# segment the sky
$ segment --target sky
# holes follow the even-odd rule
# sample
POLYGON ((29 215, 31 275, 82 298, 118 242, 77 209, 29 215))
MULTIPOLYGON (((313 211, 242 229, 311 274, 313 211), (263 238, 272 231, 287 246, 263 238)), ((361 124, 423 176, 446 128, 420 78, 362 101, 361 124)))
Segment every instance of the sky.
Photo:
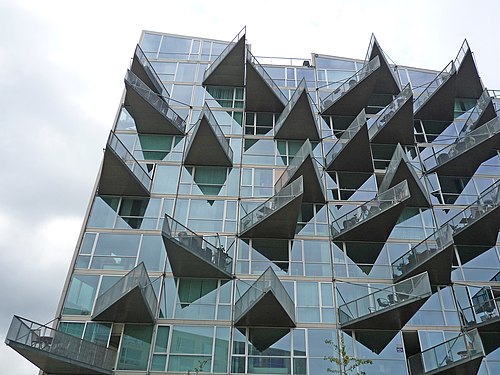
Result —
MULTIPOLYGON (((310 58, 310 53, 316 53, 364 59, 372 32, 386 53, 396 64, 441 70, 455 57, 464 39, 468 39, 484 84, 491 89, 500 89, 500 76, 495 69, 498 64, 500 34, 497 26, 500 1, 443 0, 315 1, 196 1, 192 0, 172 1, 114 1, 0 0, 0 148, 3 161, 0 194, 3 198, 0 206, 0 340, 4 339, 13 314, 43 323, 53 320, 91 195, 107 138, 117 112, 123 88, 123 78, 142 30, 148 30, 226 40, 230 41, 243 26, 247 26, 247 37, 255 56, 310 58)), ((4 344, 0 344, 0 374, 35 375, 38 370, 26 360, 4 344)))

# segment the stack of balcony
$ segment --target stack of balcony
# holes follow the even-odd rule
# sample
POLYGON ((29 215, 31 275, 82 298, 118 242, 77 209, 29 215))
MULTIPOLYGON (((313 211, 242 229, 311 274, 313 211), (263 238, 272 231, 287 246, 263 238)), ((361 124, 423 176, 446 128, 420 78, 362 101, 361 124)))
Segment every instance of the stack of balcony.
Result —
POLYGON ((175 277, 215 278, 220 279, 230 279, 232 276, 232 259, 222 248, 214 246, 202 237, 169 216, 165 214, 165 218, 162 230, 162 236, 171 268, 175 277))
POLYGON ((72 374, 101 374, 112 375, 116 357, 116 351, 94 343, 65 333, 20 317, 14 316, 5 340, 6 344, 31 362, 46 374, 59 374, 63 375, 72 374))
POLYGON ((215 166, 232 167, 233 152, 229 144, 217 122, 215 117, 207 104, 205 104, 198 120, 190 136, 184 159, 184 164, 189 165, 215 166))
POLYGON ((157 303, 157 298, 146 270, 145 265, 141 263, 121 278, 105 292, 97 298, 93 314, 91 319, 95 321, 108 321, 126 323, 154 323, 157 303))
POLYGON ((98 187, 98 194, 103 195, 138 196, 144 196, 149 197, 152 184, 152 178, 144 168, 133 156, 113 132, 111 132, 108 139, 105 151, 98 187))

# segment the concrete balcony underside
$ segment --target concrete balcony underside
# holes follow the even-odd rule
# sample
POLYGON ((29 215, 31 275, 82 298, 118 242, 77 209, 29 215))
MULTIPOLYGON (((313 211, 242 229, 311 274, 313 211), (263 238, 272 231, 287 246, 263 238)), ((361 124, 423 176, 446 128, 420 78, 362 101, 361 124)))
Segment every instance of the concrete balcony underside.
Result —
MULTIPOLYGON (((313 110, 306 90, 303 90, 299 98, 295 104, 286 115, 286 117, 280 127, 278 128, 274 137, 276 139, 281 139, 304 140, 309 139, 313 141, 319 141, 320 137, 313 110)), ((282 119, 278 119, 279 122, 282 119)))
POLYGON ((437 88, 423 104, 415 111, 414 116, 415 119, 423 120, 446 121, 452 122, 454 118, 454 108, 456 93, 456 74, 452 74, 441 86, 437 88))
POLYGON ((15 341, 6 340, 6 344, 47 374, 70 375, 74 374, 85 375, 92 375, 113 374, 113 370, 107 370, 84 364, 76 360, 60 355, 52 353, 26 345, 14 342, 15 341))
POLYGON ((247 61, 246 66, 246 97, 245 110, 253 112, 269 112, 280 113, 285 109, 285 104, 281 101, 277 95, 251 63, 247 61))
POLYGON ((380 68, 377 68, 366 77, 359 82, 354 83, 352 88, 350 89, 331 103, 327 101, 322 103, 323 110, 321 114, 325 115, 350 116, 355 116, 368 105, 369 100, 373 92, 378 79, 378 75, 380 68))
POLYGON ((101 174, 99 180, 98 191, 99 195, 141 196, 148 197, 150 196, 149 187, 146 187, 134 174, 116 153, 109 146, 105 150, 101 174))
POLYGON ((255 348, 262 352, 278 341, 285 336, 290 333, 290 328, 273 328, 275 327, 267 328, 269 327, 264 328, 252 327, 250 329, 249 340, 255 348))
POLYGON ((391 68, 388 63, 386 58, 377 41, 375 41, 372 48, 371 53, 369 57, 369 61, 373 60, 377 55, 380 60, 380 66, 377 80, 375 85, 372 92, 379 94, 390 94, 397 95, 401 90, 397 81, 396 80, 391 68))
POLYGON ((474 123, 470 130, 471 131, 476 129, 487 122, 491 120, 497 116, 494 105, 492 100, 490 99, 488 103, 478 118, 474 123))
POLYGON ((367 125, 366 123, 361 126, 354 136, 346 143, 342 145, 342 149, 334 156, 332 160, 327 166, 327 170, 332 171, 373 172, 373 164, 367 125))
POLYGON ((429 375, 474 375, 478 373, 480 367, 482 362, 483 356, 482 354, 478 354, 476 357, 469 359, 470 358, 465 359, 435 370, 427 372, 422 372, 422 374, 429 375))
POLYGON ((466 225, 462 228, 453 233, 453 240, 457 246, 464 245, 471 245, 491 247, 495 245, 500 227, 500 206, 496 206, 477 219, 471 218, 463 218, 462 220, 466 221, 466 225))
POLYGON ((479 327, 478 329, 482 344, 484 349, 485 355, 487 355, 498 349, 500 346, 500 328, 497 327, 497 331, 484 331, 486 330, 479 331, 479 327))
MULTIPOLYGON (((184 164, 189 165, 232 167, 232 159, 224 149, 221 144, 221 142, 217 137, 208 121, 206 117, 203 115, 194 131, 184 159, 184 164)), ((225 139, 221 141, 228 143, 225 139)))
POLYGON ((246 40, 244 34, 234 45, 225 57, 221 60, 210 74, 204 79, 203 84, 205 86, 220 86, 243 87, 245 82, 245 62, 246 40))
POLYGON ((311 155, 308 155, 295 172, 289 179, 285 184, 285 186, 297 179, 300 176, 302 176, 304 181, 304 191, 302 201, 306 203, 326 203, 325 193, 323 188, 322 181, 318 176, 316 164, 311 155))
POLYGON ((398 330, 390 331, 386 331, 372 328, 368 330, 359 330, 353 331, 345 330, 346 334, 352 335, 352 332, 355 332, 356 340, 364 346, 372 351, 377 354, 380 354, 394 338, 400 331, 398 330))
POLYGON ((156 73, 151 65, 148 60, 146 63, 142 63, 140 59, 147 59, 142 51, 139 46, 137 46, 132 62, 130 70, 153 91, 160 95, 164 92, 164 88, 156 73))
POLYGON ((235 321, 235 325, 239 326, 260 327, 287 327, 292 328, 296 326, 294 320, 289 315, 285 309, 280 303, 271 290, 269 290, 263 294, 259 300, 255 302, 255 304, 240 317, 235 321))
POLYGON ((411 145, 414 143, 413 106, 412 100, 413 96, 411 96, 409 100, 400 108, 397 111, 371 138, 371 142, 377 144, 396 144, 411 145))
POLYGON ((126 81, 126 94, 124 102, 124 106, 134 119, 136 126, 138 132, 146 134, 184 135, 183 132, 167 118, 142 96, 126 81))
POLYGON ((481 96, 483 89, 484 89, 475 63, 473 58, 472 51, 468 49, 457 71, 456 89, 456 93, 457 97, 462 98, 470 98, 477 99, 481 96))

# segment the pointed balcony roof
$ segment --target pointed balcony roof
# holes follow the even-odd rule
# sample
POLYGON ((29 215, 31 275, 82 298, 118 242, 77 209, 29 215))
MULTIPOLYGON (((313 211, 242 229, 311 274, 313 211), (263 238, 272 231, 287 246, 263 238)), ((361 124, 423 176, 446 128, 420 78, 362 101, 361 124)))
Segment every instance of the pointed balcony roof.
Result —
POLYGON ((481 339, 476 329, 472 331, 463 333, 456 337, 423 351, 408 358, 408 364, 411 375, 433 375, 437 374, 444 375, 470 375, 477 374, 483 358, 485 355, 481 339))
POLYGON ((232 167, 233 152, 229 144, 217 122, 215 117, 206 102, 199 118, 191 134, 184 159, 184 164, 189 165, 215 166, 232 167))
POLYGON ((148 173, 131 154, 126 147, 112 131, 107 142, 99 181, 98 190, 98 195, 112 195, 149 196, 152 183, 152 179, 148 173))
POLYGON ((315 106, 308 93, 305 79, 303 78, 299 84, 285 108, 276 122, 275 127, 275 139, 287 139, 302 140, 309 139, 313 141, 319 141, 320 137, 316 115, 315 106))
POLYGON ((280 190, 280 191, 246 215, 240 219, 240 228, 239 237, 250 238, 283 238, 290 239, 294 238, 296 226, 304 192, 304 186, 303 182, 304 178, 301 176, 295 180, 280 190))
POLYGON ((480 194, 479 198, 442 225, 449 225, 453 230, 453 236, 454 242, 457 246, 464 245, 470 245, 491 247, 495 245, 500 225, 500 180, 498 180, 480 194))
POLYGON ((28 360, 46 374, 79 374, 112 375, 115 363, 116 351, 94 343, 54 329, 18 316, 14 316, 5 340, 6 344, 28 360))
POLYGON ((161 97, 165 98, 169 98, 169 94, 155 70, 150 62, 144 53, 139 45, 137 45, 132 62, 130 70, 134 74, 143 82, 153 91, 161 97))
POLYGON ((142 262, 121 278, 105 292, 97 298, 93 314, 91 319, 95 321, 107 321, 125 323, 154 323, 157 303, 157 299, 146 269, 142 262))
POLYGON ((481 95, 484 88, 476 66, 472 52, 466 40, 465 39, 456 57, 454 62, 457 69, 456 92, 457 98, 471 98, 478 99, 481 95))
POLYGON ((380 65, 380 58, 377 56, 368 63, 364 65, 361 69, 352 76, 347 79, 330 94, 321 101, 321 114, 326 115, 353 116, 357 114, 366 107, 373 92, 374 87, 377 82, 380 65))
POLYGON ((175 111, 171 109, 166 100, 154 91, 131 71, 128 70, 125 77, 125 82, 126 92, 124 102, 124 106, 134 119, 137 131, 140 133, 151 134, 183 135, 185 130, 185 120, 180 117, 175 111))
POLYGON ((500 117, 496 117, 483 125, 469 132, 462 135, 453 143, 436 151, 433 147, 433 154, 424 159, 423 163, 427 173, 432 173, 436 172, 440 175, 449 176, 471 177, 483 162, 494 156, 500 140, 500 117))
POLYGON ((384 177, 379 187, 379 192, 382 192, 394 186, 404 180, 408 181, 408 184, 411 196, 406 203, 406 206, 411 207, 415 207, 430 208, 431 206, 429 195, 425 187, 421 182, 412 165, 409 161, 405 152, 402 147, 398 144, 392 157, 384 177))
POLYGON ((304 180, 304 191, 302 201, 304 202, 317 203, 325 203, 326 201, 324 187, 317 164, 314 158, 312 147, 310 141, 306 140, 294 157, 287 168, 282 174, 275 185, 276 194, 300 176, 302 176, 304 180))
POLYGON ((278 86, 247 48, 246 79, 246 100, 245 107, 246 111, 257 112, 268 112, 281 113, 289 101, 278 86))
POLYGON ((336 241, 358 241, 385 242, 389 236, 405 206, 406 201, 410 198, 410 194, 407 181, 403 181, 397 185, 379 194, 372 200, 367 202, 362 205, 335 219, 331 226, 332 237, 336 241))
POLYGON ((384 144, 394 144, 399 143, 407 145, 414 144, 413 107, 413 94, 409 83, 388 106, 382 111, 371 125, 369 129, 369 134, 370 142, 384 144))
POLYGON ((236 302, 234 308, 234 317, 235 325, 239 326, 262 327, 286 327, 291 328, 296 326, 295 321, 295 305, 277 276, 270 266, 264 272, 236 302))
POLYGON ((344 132, 326 155, 325 158, 326 169, 330 171, 373 172, 373 162, 372 158, 365 112, 363 109, 344 132))
MULTIPOLYGON (((341 305, 338 308, 340 323, 342 329, 373 329, 373 327, 383 330, 399 330, 407 323, 432 294, 428 276, 426 272, 413 277, 390 286, 375 290, 376 291, 354 300, 341 305)), ((376 289, 375 284, 370 285, 376 289)))
POLYGON ((422 120, 447 121, 451 122, 454 118, 454 110, 456 82, 456 69, 452 60, 429 84, 416 98, 413 103, 414 118, 422 120))
POLYGON ((451 275, 453 259, 453 229, 448 225, 444 225, 431 235, 412 248, 406 253, 392 263, 394 281, 398 282, 426 271, 428 274, 431 285, 449 285, 451 282, 451 275))
POLYGON ((203 238, 203 236, 198 235, 166 214, 162 230, 162 236, 171 268, 175 277, 213 278, 222 279, 230 279, 232 276, 232 259, 222 248, 214 246, 203 238))
POLYGON ((467 133, 475 129, 496 117, 497 115, 493 101, 491 96, 487 89, 485 89, 475 105, 465 123, 465 124, 460 132, 459 137, 460 137, 467 133))
POLYGON ((391 94, 396 95, 402 91, 396 69, 390 66, 383 51, 380 46, 374 34, 372 34, 365 60, 365 64, 372 60, 377 56, 380 58, 380 71, 373 92, 380 94, 391 94))
POLYGON ((244 27, 233 39, 215 60, 209 65, 204 74, 203 85, 206 86, 220 86, 243 87, 245 82, 245 71, 246 27, 244 27))

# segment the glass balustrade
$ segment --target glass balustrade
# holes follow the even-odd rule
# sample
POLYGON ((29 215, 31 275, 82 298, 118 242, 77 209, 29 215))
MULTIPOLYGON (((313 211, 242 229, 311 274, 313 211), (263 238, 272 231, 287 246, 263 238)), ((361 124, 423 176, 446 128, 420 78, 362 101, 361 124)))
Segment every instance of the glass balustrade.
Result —
POLYGON ((407 181, 405 180, 389 189, 377 195, 376 198, 364 204, 337 218, 331 225, 332 235, 334 237, 353 228, 354 227, 368 221, 374 217, 390 208, 395 206, 409 198, 410 194, 407 181))
POLYGON ((305 89, 307 94, 307 88, 305 79, 303 78, 300 82, 284 109, 276 121, 275 126, 275 133, 277 134, 293 109, 297 103, 305 89))
POLYGON ((479 334, 476 330, 472 330, 421 352, 408 358, 408 362, 411 374, 416 375, 431 373, 438 373, 440 369, 448 368, 473 359, 484 356, 484 352, 479 334))
POLYGON ((454 64, 457 69, 459 69, 467 53, 470 49, 467 40, 464 40, 463 44, 462 44, 456 57, 454 61, 454 64))
MULTIPOLYGON (((388 310, 428 297, 432 294, 429 279, 427 273, 423 273, 390 286, 376 290, 376 291, 354 300, 338 306, 339 314, 340 324, 347 324, 352 321, 375 314, 387 309, 388 310)), ((376 285, 372 285, 372 288, 376 289, 376 285)))
POLYGON ((162 97, 166 99, 170 99, 170 94, 165 88, 160 78, 152 65, 149 60, 144 53, 138 44, 136 48, 135 55, 139 62, 143 67, 146 73, 154 83, 158 90, 158 94, 162 97))
POLYGON ((44 371, 50 370, 50 374, 89 373, 111 374, 115 363, 116 351, 79 338, 18 316, 14 316, 6 338, 6 344, 11 347, 44 371))
POLYGON ((483 114, 486 109, 491 102, 491 98, 489 93, 487 89, 485 89, 480 97, 477 102, 475 107, 473 108, 462 129, 460 132, 459 137, 460 138, 471 131, 478 126, 476 124, 480 118, 483 114))
POLYGON ((500 133, 500 117, 495 117, 495 118, 476 129, 459 137, 455 142, 443 148, 438 149, 435 147, 432 148, 433 154, 424 159, 423 163, 427 171, 429 171, 444 164, 450 160, 463 154, 479 144, 500 133))
POLYGON ((185 120, 180 117, 175 111, 171 109, 169 105, 157 94, 153 91, 132 72, 129 69, 126 74, 125 79, 126 83, 131 86, 133 90, 137 93, 159 113, 171 124, 181 132, 184 133, 185 129, 185 120))
POLYGON ((499 311, 500 303, 500 296, 495 298, 491 298, 461 309, 461 314, 464 320, 464 324, 465 324, 467 328, 472 328, 478 325, 486 325, 490 323, 497 322, 500 320, 500 309, 499 311))
POLYGON ((413 103, 414 113, 421 109, 425 102, 441 87, 442 87, 455 72, 455 66, 452 60, 426 87, 418 96, 413 103))

